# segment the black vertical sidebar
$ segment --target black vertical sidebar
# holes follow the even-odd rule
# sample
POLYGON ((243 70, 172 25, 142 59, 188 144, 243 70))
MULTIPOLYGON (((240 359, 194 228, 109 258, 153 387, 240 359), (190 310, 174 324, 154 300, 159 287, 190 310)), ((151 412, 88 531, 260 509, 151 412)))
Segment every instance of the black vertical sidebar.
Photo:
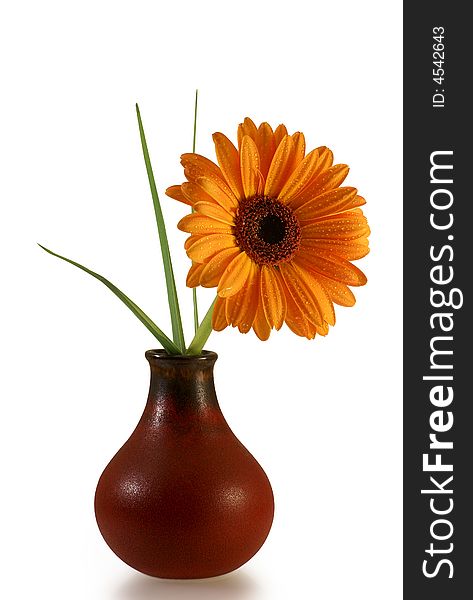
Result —
POLYGON ((404 2, 404 373, 404 599, 455 600, 473 596, 473 391, 473 330, 471 316, 471 280, 473 276, 473 170, 472 117, 472 32, 465 8, 461 3, 432 1, 420 3, 404 2))

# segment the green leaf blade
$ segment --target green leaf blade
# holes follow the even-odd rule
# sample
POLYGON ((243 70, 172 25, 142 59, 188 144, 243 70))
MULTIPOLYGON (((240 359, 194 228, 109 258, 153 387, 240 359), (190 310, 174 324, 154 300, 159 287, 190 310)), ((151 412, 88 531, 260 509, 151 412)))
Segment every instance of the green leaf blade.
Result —
POLYGON ((201 355, 203 348, 209 337, 212 332, 212 318, 214 306, 217 299, 217 296, 212 303, 200 325, 186 353, 188 355, 201 355))
MULTIPOLYGON (((194 326, 194 333, 197 333, 199 326, 199 316, 198 309, 197 292, 196 288, 193 288, 192 291, 193 304, 194 326)), ((196 89, 195 94, 194 114, 193 133, 193 137, 192 152, 195 153, 196 147, 197 118, 198 104, 198 89, 196 89)), ((194 212, 194 208, 192 208, 192 213, 194 212)))
POLYGON ((74 261, 56 253, 40 244, 37 244, 46 252, 80 269, 89 274, 101 282, 117 296, 145 326, 156 338, 161 344, 166 351, 170 354, 181 354, 180 350, 177 346, 148 316, 145 312, 129 298, 118 288, 103 276, 74 261))
POLYGON ((186 350, 178 298, 167 235, 163 216, 153 172, 141 117, 138 104, 136 104, 136 109, 142 148, 151 192, 156 219, 159 237, 166 282, 169 306, 171 318, 174 344, 179 348, 180 353, 184 354, 186 350))

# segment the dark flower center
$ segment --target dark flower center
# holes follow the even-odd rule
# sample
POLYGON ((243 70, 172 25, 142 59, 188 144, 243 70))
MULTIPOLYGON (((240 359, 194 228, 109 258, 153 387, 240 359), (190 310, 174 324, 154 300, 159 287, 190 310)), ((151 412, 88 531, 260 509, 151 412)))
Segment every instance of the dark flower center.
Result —
POLYGON ((263 196, 258 196, 241 201, 234 223, 234 233, 237 244, 255 262, 260 265, 275 265, 290 260, 298 249, 300 244, 301 234, 300 224, 289 207, 278 200, 263 196))
POLYGON ((278 215, 270 214, 261 219, 258 234, 262 240, 270 244, 275 244, 279 243, 284 239, 286 231, 284 222, 278 215))

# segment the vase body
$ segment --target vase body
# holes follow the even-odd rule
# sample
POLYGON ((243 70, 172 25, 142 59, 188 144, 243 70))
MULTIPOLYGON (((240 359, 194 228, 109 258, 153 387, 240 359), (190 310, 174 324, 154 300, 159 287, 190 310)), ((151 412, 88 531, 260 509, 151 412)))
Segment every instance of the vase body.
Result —
POLYGON ((262 468, 235 436, 227 424, 219 407, 213 383, 213 368, 217 355, 207 351, 198 357, 169 356, 164 351, 154 350, 146 353, 151 369, 150 391, 144 412, 132 435, 107 466, 99 480, 95 497, 95 511, 98 525, 107 544, 126 563, 141 572, 156 577, 186 579, 212 577, 232 571, 248 561, 264 543, 272 524, 274 504, 270 483, 262 468))

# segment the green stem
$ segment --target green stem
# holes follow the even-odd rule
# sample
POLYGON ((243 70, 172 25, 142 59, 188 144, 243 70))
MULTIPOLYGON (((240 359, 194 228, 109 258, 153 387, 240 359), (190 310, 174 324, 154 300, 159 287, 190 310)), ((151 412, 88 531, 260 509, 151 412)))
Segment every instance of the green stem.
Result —
POLYGON ((173 335, 173 341, 183 355, 186 350, 182 324, 176 287, 166 230, 153 172, 150 159, 144 131, 138 104, 136 104, 136 109, 139 127, 141 143, 154 207, 161 248, 162 257, 165 274, 169 306, 171 318, 173 335))
POLYGON ((200 355, 202 351, 204 346, 212 332, 212 316, 215 303, 218 298, 215 298, 207 312, 194 337, 186 353, 188 355, 200 355))
MULTIPOLYGON (((194 330, 195 334, 197 333, 199 326, 198 303, 197 298, 197 291, 195 287, 192 290, 193 303, 194 325, 194 330)), ((193 135, 193 139, 192 152, 195 153, 196 145, 196 130, 197 120, 198 98, 198 89, 196 89, 195 95, 194 118, 193 135)), ((194 212, 194 209, 191 210, 194 212)))

